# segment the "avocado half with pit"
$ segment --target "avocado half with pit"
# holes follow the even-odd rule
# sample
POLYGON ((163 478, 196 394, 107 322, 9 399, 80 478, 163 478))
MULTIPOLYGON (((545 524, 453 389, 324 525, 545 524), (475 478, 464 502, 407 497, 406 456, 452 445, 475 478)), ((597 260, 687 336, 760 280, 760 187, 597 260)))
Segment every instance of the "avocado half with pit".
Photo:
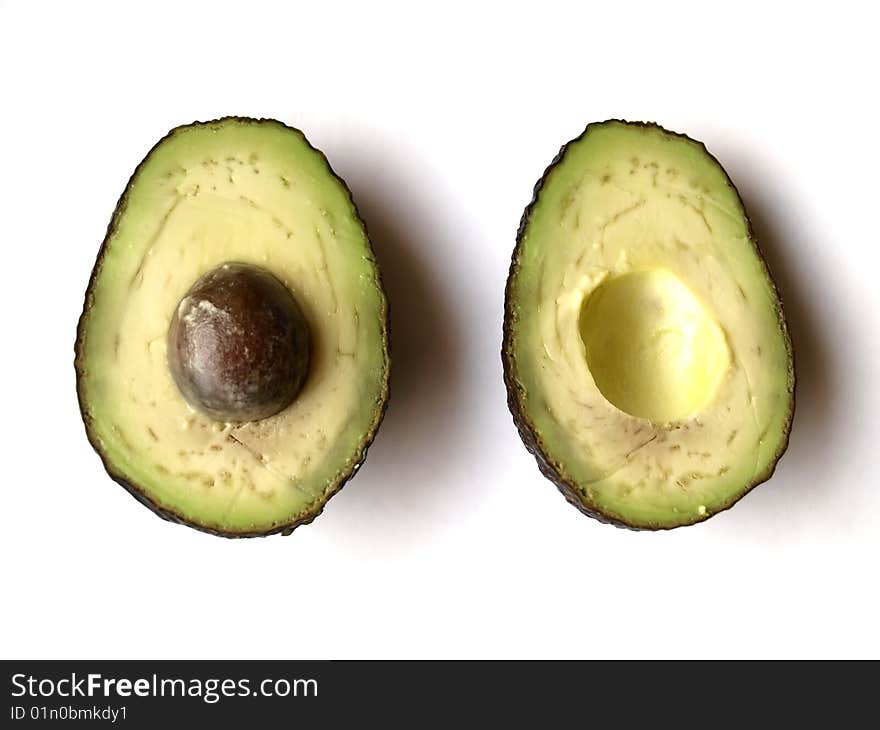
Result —
POLYGON ((79 401, 88 436, 111 476, 160 516, 223 536, 252 536, 284 532, 311 521, 360 465, 382 419, 388 395, 389 365, 386 300, 373 250, 347 187, 300 131, 271 120, 226 118, 175 128, 148 153, 122 194, 95 264, 78 329, 75 360, 79 401))
POLYGON ((510 408, 526 447, 535 454, 542 471, 579 510, 599 520, 637 529, 664 529, 695 523, 729 507, 756 485, 768 479, 787 445, 793 410, 795 377, 791 344, 777 289, 759 251, 743 203, 727 174, 702 144, 654 125, 612 121, 589 125, 582 135, 565 146, 540 180, 522 221, 507 284, 502 358, 510 408))

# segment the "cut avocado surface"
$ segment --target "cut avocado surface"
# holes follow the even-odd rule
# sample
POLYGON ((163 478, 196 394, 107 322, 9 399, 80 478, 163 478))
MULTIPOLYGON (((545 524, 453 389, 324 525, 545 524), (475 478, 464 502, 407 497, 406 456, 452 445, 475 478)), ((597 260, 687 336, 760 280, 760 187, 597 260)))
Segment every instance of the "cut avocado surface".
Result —
POLYGON ((523 218, 507 284, 502 355, 510 408, 525 444, 535 455, 543 472, 583 513, 620 526, 647 529, 671 528, 700 521, 732 505, 755 485, 769 478, 787 444, 794 403, 793 353, 777 290, 758 248, 742 202, 727 174, 702 144, 654 125, 613 121, 589 125, 582 135, 565 146, 536 187, 534 197, 523 218))
POLYGON ((246 536, 285 532, 316 517, 325 503, 359 467, 382 418, 388 394, 389 363, 386 301, 370 242, 347 187, 299 131, 272 120, 229 118, 176 128, 160 141, 136 170, 117 205, 88 287, 75 348, 79 402, 88 435, 111 476, 161 516, 221 535, 246 536))

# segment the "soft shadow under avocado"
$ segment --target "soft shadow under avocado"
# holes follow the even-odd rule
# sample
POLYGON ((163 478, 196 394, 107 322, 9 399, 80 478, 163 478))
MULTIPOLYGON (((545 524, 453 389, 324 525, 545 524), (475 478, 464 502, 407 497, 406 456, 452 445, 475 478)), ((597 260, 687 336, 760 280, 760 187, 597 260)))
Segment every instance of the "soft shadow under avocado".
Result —
POLYGON ((780 525, 815 512, 818 502, 825 498, 834 479, 824 477, 834 433, 841 428, 836 396, 840 385, 827 336, 821 327, 815 283, 809 280, 804 258, 812 250, 822 250, 808 240, 813 235, 807 213, 780 204, 786 202, 780 191, 782 182, 771 188, 771 171, 732 166, 732 174, 745 203, 756 238, 780 293, 793 346, 796 375, 795 409, 788 449, 781 461, 776 475, 763 489, 747 496, 736 510, 730 511, 718 525, 729 524, 754 536, 755 530, 766 531, 768 539, 780 539, 780 525), (795 473, 811 475, 809 479, 783 478, 795 473))
POLYGON ((459 355, 460 332, 448 299, 452 295, 430 263, 426 253, 430 246, 442 245, 423 212, 430 203, 422 199, 394 173, 393 161, 385 159, 380 163, 362 158, 358 157, 340 162, 332 155, 331 162, 346 179, 375 250, 389 304, 392 371, 390 400, 381 430, 352 489, 343 494, 334 509, 334 524, 350 538, 355 529, 370 541, 376 536, 383 545, 420 539, 435 521, 437 511, 455 497, 446 490, 437 490, 434 472, 448 431, 455 428, 456 419, 467 411, 462 384, 463 375, 459 355))

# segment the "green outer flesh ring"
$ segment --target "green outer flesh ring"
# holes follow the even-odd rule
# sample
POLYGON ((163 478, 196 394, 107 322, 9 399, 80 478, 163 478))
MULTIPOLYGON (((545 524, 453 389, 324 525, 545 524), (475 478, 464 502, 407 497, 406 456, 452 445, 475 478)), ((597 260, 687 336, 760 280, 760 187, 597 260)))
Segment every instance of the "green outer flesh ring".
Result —
POLYGON ((680 133, 672 132, 653 122, 628 122, 617 118, 589 124, 579 136, 563 145, 534 187, 532 200, 525 209, 518 230, 505 291, 503 337, 501 353, 504 379, 508 396, 508 406, 525 447, 535 458, 542 474, 556 485, 567 501, 583 513, 601 522, 632 530, 667 530, 699 523, 730 508, 755 487, 771 478, 779 460, 788 447, 795 404, 796 378, 793 347, 778 290, 767 263, 757 243, 756 236, 739 192, 719 161, 706 149, 705 144, 680 133), (684 522, 668 523, 636 523, 628 521, 624 516, 602 508, 588 499, 572 480, 567 477, 561 465, 551 460, 540 436, 531 423, 523 406, 521 389, 517 383, 515 358, 513 352, 513 327, 516 319, 512 301, 512 285, 519 269, 519 254, 531 213, 539 199, 542 188, 549 175, 564 157, 569 146, 575 144, 587 135, 592 127, 609 123, 616 122, 633 127, 651 128, 696 144, 720 168, 742 207, 749 235, 749 240, 775 296, 779 323, 788 355, 790 407, 786 417, 783 439, 777 452, 769 463, 767 469, 719 507, 684 522))
POLYGON ((163 519, 218 536, 230 538, 262 537, 274 534, 290 535, 295 528, 313 521, 323 510, 330 498, 336 494, 364 463, 368 450, 385 415, 390 394, 390 326, 389 307, 382 282, 380 268, 376 263, 376 281, 383 307, 384 326, 383 330, 384 380, 381 399, 370 428, 361 440, 357 460, 331 485, 309 513, 265 531, 244 531, 222 530, 187 519, 157 504, 136 484, 128 480, 118 472, 103 452, 93 430, 91 420, 84 401, 82 382, 85 374, 82 365, 84 332, 86 316, 92 306, 94 284, 101 270, 108 243, 117 230, 118 220, 127 204, 129 192, 138 177, 145 162, 160 145, 184 129, 225 123, 254 124, 271 123, 301 134, 307 145, 323 160, 328 172, 342 187, 351 202, 358 220, 363 227, 368 247, 375 261, 374 250, 364 223, 346 183, 332 168, 325 154, 313 146, 301 131, 274 119, 228 116, 205 122, 195 122, 173 128, 153 146, 136 168, 126 185, 113 213, 91 274, 85 295, 82 313, 78 321, 74 363, 76 374, 78 402, 88 440, 100 458, 107 474, 137 500, 163 519))

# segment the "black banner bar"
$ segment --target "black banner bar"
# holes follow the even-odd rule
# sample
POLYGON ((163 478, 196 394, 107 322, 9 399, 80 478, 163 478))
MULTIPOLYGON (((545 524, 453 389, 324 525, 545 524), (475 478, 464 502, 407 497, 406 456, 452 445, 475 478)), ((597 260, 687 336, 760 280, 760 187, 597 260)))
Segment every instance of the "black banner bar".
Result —
POLYGON ((800 714, 814 723, 827 719, 836 727, 850 726, 844 719, 861 720, 858 708, 871 698, 880 678, 876 664, 850 665, 842 682, 839 666, 802 663, 525 662, 405 661, 398 662, 218 661, 19 661, 2 662, 7 703, 0 720, 2 728, 61 726, 79 722, 102 727, 150 728, 183 726, 183 722, 252 728, 271 722, 322 727, 377 721, 410 727, 433 726, 440 722, 469 725, 481 716, 497 724, 503 717, 544 727, 557 727, 579 716, 585 725, 614 720, 664 722, 711 716, 731 720, 791 723, 800 714))

